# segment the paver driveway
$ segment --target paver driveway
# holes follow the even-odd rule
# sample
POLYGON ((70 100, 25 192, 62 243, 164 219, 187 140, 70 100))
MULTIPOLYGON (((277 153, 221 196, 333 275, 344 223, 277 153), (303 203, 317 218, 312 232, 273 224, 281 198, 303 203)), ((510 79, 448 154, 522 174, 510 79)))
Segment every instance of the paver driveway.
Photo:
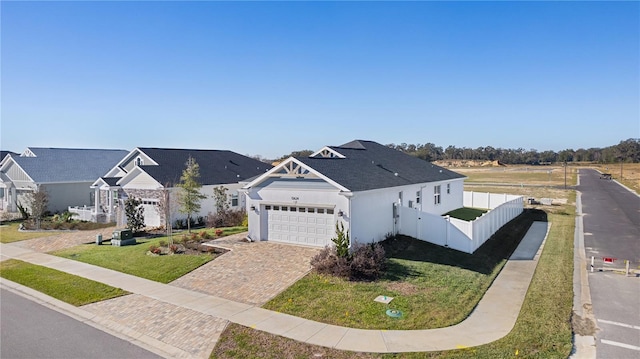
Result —
POLYGON ((16 242, 12 244, 23 248, 27 248, 35 251, 44 253, 59 250, 76 246, 81 244, 95 242, 97 234, 102 234, 103 238, 109 238, 116 226, 93 230, 79 231, 67 231, 53 232, 50 236, 42 237, 16 242))
POLYGON ((267 242, 256 242, 250 243, 242 241, 247 233, 242 233, 209 242, 208 243, 231 250, 221 256, 171 283, 176 286, 252 305, 262 305, 294 283, 311 270, 310 259, 321 250, 309 247, 267 242))

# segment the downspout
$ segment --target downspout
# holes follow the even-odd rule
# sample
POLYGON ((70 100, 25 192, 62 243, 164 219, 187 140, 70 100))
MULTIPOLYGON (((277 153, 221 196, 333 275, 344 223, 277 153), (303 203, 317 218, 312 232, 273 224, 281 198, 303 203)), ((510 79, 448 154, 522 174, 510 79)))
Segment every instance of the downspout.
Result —
POLYGON ((348 213, 349 221, 348 232, 350 244, 349 242, 349 248, 351 248, 351 242, 353 241, 352 228, 352 218, 353 218, 351 210, 351 198, 353 197, 353 193, 351 192, 344 192, 342 191, 338 193, 348 199, 348 213))

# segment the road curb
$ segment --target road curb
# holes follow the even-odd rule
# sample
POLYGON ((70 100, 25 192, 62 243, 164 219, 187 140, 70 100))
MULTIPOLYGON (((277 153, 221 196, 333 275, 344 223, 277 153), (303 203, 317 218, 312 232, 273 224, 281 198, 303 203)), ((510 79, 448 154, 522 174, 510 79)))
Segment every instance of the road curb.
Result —
MULTIPOLYGON (((594 315, 591 309, 591 301, 590 290, 587 272, 587 262, 584 244, 583 221, 581 202, 581 195, 580 191, 576 191, 576 214, 574 236, 574 299, 573 312, 580 317, 590 321, 597 327, 594 315), (578 282, 575 277, 579 278, 578 282)), ((574 332, 572 340, 573 344, 572 352, 569 357, 571 359, 592 359, 596 358, 595 336, 583 336, 574 332)))

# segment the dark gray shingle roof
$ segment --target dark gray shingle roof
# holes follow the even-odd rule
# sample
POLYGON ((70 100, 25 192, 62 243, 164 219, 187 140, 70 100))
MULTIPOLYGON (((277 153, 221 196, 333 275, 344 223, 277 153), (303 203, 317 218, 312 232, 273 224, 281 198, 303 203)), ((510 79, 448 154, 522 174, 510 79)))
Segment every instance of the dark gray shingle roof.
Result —
POLYGON ((11 154, 14 157, 19 155, 11 151, 6 151, 0 150, 0 161, 7 155, 11 154))
POLYGON ((29 147, 29 150, 37 157, 32 157, 12 156, 16 163, 37 183, 76 182, 92 182, 101 176, 118 163, 129 152, 124 150, 96 149, 42 148, 29 147))
POLYGON ((355 140, 341 146, 328 146, 347 158, 302 157, 297 159, 343 186, 352 191, 363 191, 375 189, 447 180, 461 178, 465 176, 372 141, 355 140))
POLYGON ((205 185, 212 185, 238 182, 264 173, 273 167, 261 161, 226 150, 169 149, 155 148, 138 148, 159 164, 158 166, 150 165, 139 166, 162 185, 173 186, 179 182, 189 156, 193 157, 200 167, 200 184, 205 185))

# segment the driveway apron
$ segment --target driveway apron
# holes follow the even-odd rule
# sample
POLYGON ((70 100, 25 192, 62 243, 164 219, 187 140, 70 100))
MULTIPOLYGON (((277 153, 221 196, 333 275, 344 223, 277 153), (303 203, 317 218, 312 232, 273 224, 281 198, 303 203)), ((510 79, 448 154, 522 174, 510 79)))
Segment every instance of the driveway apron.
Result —
POLYGON ((310 259, 321 250, 317 248, 268 242, 250 242, 243 241, 247 233, 241 233, 207 243, 230 251, 169 284, 176 286, 243 303, 259 306, 265 303, 287 288, 311 270, 310 259))

